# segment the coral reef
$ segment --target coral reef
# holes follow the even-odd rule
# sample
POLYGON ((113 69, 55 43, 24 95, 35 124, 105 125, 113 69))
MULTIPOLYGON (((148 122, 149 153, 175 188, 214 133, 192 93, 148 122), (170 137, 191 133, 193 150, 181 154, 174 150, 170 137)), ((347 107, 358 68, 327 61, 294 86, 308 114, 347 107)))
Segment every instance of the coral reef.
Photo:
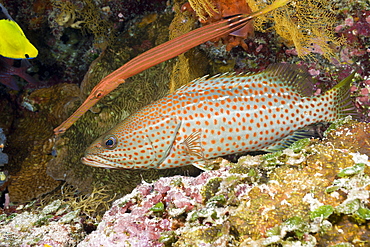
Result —
MULTIPOLYGON (((46 166, 52 156, 53 138, 51 130, 56 123, 70 114, 71 107, 74 107, 73 103, 80 103, 77 86, 73 84, 60 84, 55 86, 38 90, 28 95, 24 95, 23 105, 29 109, 24 109, 21 120, 14 119, 12 125, 18 126, 13 132, 9 126, 8 145, 9 164, 5 167, 11 174, 9 189, 12 202, 20 202, 31 199, 43 194, 51 191, 61 183, 46 175, 46 166)), ((10 103, 3 99, 1 105, 10 103)), ((5 114, 10 111, 6 110, 5 114)))
POLYGON ((96 231, 87 236, 78 246, 93 246, 100 245, 113 246, 118 243, 128 246, 213 246, 266 246, 274 244, 308 246, 348 243, 357 246, 367 246, 370 240, 369 230, 366 226, 370 219, 370 192, 370 166, 369 157, 363 151, 361 143, 356 145, 356 140, 362 140, 369 131, 370 125, 346 119, 328 132, 324 141, 306 139, 294 144, 289 148, 281 152, 266 155, 241 157, 237 163, 230 163, 225 160, 220 161, 220 169, 203 173, 197 177, 174 176, 169 178, 161 178, 153 183, 143 183, 131 193, 113 203, 112 208, 106 212, 96 231), (348 141, 342 133, 353 135, 354 140, 348 141))
MULTIPOLYGON (((370 112, 369 90, 370 52, 369 47, 370 7, 366 1, 331 0, 331 5, 312 5, 314 9, 323 8, 334 15, 329 16, 320 10, 311 19, 305 15, 302 21, 319 24, 319 16, 330 18, 325 25, 317 30, 329 32, 319 40, 313 38, 314 32, 303 31, 303 38, 297 38, 298 42, 314 40, 313 44, 297 45, 287 33, 294 31, 294 25, 286 27, 286 23, 298 23, 292 5, 288 6, 287 19, 276 19, 272 16, 255 20, 255 39, 243 40, 248 46, 248 52, 239 46, 227 51, 225 45, 218 47, 209 42, 193 49, 180 57, 161 64, 131 78, 91 109, 68 132, 54 140, 52 130, 73 112, 100 79, 142 52, 199 26, 191 12, 181 12, 180 7, 185 1, 166 2, 162 0, 126 1, 88 1, 95 4, 89 13, 95 16, 65 15, 69 20, 56 23, 64 9, 59 5, 68 2, 80 11, 88 4, 81 1, 4 0, 2 2, 40 53, 38 58, 30 61, 33 66, 26 72, 41 82, 36 86, 27 84, 20 93, 0 85, 0 125, 8 139, 3 151, 9 155, 9 161, 4 167, 9 187, 10 206, 6 216, 1 216, 0 231, 12 239, 18 236, 8 232, 20 233, 17 245, 28 243, 53 246, 76 245, 87 234, 114 198, 127 196, 115 202, 111 210, 106 213, 97 231, 87 237, 81 247, 98 243, 98 237, 111 241, 110 237, 103 234, 103 230, 128 243, 146 243, 150 246, 165 246, 208 245, 212 242, 245 246, 256 244, 315 245, 341 244, 345 246, 368 246, 369 200, 369 164, 365 155, 369 156, 369 132, 370 112), (193 167, 161 171, 117 171, 88 167, 81 164, 80 159, 86 147, 97 137, 133 112, 198 76, 228 72, 257 72, 275 62, 285 62, 305 67, 317 80, 315 90, 319 93, 333 87, 334 81, 339 81, 357 69, 351 92, 359 112, 361 123, 351 122, 326 134, 326 141, 311 140, 302 150, 288 150, 264 156, 246 156, 233 164, 221 159, 214 161, 219 170, 203 173, 197 177, 175 176, 176 174, 198 176, 200 171, 193 167), (43 202, 30 205, 31 211, 15 210, 20 202, 48 194, 60 185, 60 179, 76 188, 69 199, 63 199, 61 190, 43 202), (80 211, 70 223, 62 223, 55 212, 42 213, 43 207, 58 199, 72 208, 66 212, 80 211), (106 31, 84 24, 99 19, 114 29, 106 31), (47 232, 48 225, 66 238, 59 242, 50 242, 51 232, 47 232), (27 222, 23 233, 15 225, 24 218, 27 222), (124 235, 115 235, 110 231, 128 227, 124 235), (338 39, 346 41, 338 48, 335 43, 338 39), (101 200, 101 204, 93 202, 92 194, 101 200), (87 217, 94 219, 92 223, 84 223, 87 217), (325 38, 331 40, 328 45, 321 43, 325 38), (42 220, 40 225, 32 225, 38 220, 42 220), (82 29, 71 27, 77 23, 82 29), (280 31, 273 28, 281 24, 280 31), (115 218, 117 223, 107 223, 115 218)), ((269 2, 263 1, 249 2, 252 11, 269 2)), ((291 1, 297 4, 308 3, 326 3, 323 1, 291 1)), ((298 9, 300 14, 308 14, 305 9, 298 9)))
POLYGON ((93 193, 86 195, 82 195, 72 187, 64 184, 56 191, 26 204, 22 204, 5 211, 6 213, 0 213, 0 246, 75 246, 93 229, 95 229, 94 225, 101 214, 109 208, 108 204, 114 198, 107 198, 108 194, 105 194, 105 189, 101 188, 100 189, 94 188, 93 193))

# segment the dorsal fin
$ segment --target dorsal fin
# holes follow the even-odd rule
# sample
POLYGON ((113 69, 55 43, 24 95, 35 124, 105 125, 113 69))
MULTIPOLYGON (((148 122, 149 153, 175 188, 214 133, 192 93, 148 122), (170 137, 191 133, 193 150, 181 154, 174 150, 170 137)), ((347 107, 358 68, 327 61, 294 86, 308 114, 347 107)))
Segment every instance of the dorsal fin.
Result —
POLYGON ((229 72, 212 76, 204 76, 194 80, 176 90, 173 94, 180 94, 185 92, 190 93, 205 90, 211 88, 215 89, 221 86, 229 86, 231 87, 242 84, 247 84, 247 82, 242 83, 236 81, 241 78, 251 77, 254 82, 263 82, 277 84, 283 87, 288 87, 297 93, 305 97, 313 96, 313 79, 306 70, 296 65, 286 64, 271 64, 266 70, 255 73, 247 73, 237 74, 233 72, 229 72), (265 82, 267 78, 272 79, 271 82, 265 82))
POLYGON ((303 68, 293 64, 284 64, 273 64, 269 65, 265 71, 261 72, 261 74, 265 74, 271 77, 277 77, 279 81, 274 83, 279 83, 284 86, 289 87, 304 97, 308 97, 313 96, 314 80, 311 76, 307 71, 307 70, 303 68))

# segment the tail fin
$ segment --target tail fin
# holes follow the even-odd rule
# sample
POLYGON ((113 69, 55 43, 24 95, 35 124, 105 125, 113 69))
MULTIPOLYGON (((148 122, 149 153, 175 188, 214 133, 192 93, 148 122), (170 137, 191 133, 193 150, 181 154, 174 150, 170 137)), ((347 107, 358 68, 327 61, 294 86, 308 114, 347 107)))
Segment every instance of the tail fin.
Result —
POLYGON ((342 118, 350 115, 357 119, 358 113, 353 102, 350 97, 350 89, 351 85, 350 84, 356 72, 355 70, 353 73, 344 79, 339 83, 331 89, 326 92, 319 97, 323 100, 328 98, 333 105, 332 105, 334 113, 336 113, 332 119, 326 119, 330 122, 340 118, 342 118))

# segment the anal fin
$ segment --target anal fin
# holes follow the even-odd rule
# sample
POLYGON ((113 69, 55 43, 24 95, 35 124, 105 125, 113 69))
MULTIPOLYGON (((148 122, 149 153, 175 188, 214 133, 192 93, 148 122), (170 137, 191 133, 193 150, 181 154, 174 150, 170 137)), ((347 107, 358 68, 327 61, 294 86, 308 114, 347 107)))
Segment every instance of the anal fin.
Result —
POLYGON ((276 142, 275 142, 268 147, 261 150, 261 151, 270 152, 274 152, 282 150, 289 147, 291 145, 295 142, 301 139, 308 138, 312 137, 312 132, 311 132, 306 129, 300 129, 293 132, 293 133, 280 140, 276 142))
POLYGON ((209 162, 206 161, 208 160, 203 160, 201 161, 197 161, 192 163, 192 165, 196 167, 201 170, 206 171, 208 171, 213 170, 214 166, 209 162))

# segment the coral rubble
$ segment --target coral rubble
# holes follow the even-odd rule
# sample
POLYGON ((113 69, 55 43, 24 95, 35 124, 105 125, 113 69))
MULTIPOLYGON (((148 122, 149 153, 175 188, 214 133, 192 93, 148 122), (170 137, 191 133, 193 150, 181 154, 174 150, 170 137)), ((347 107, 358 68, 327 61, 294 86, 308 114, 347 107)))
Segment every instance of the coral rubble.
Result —
POLYGON ((19 204, 16 208, 14 206, 11 211, 5 211, 5 213, 0 213, 0 246, 75 246, 83 239, 93 226, 98 218, 97 215, 102 210, 104 211, 108 209, 107 205, 113 198, 108 198, 103 187, 99 189, 95 188, 91 194, 87 195, 82 195, 71 186, 64 184, 54 192, 25 204, 19 204))
POLYGON ((67 214, 53 221, 49 222, 49 219, 53 217, 51 212, 37 214, 26 212, 19 214, 15 214, 8 217, 5 215, 0 215, 0 245, 3 246, 75 246, 85 235, 81 224, 77 221, 73 221, 73 223, 68 223, 73 219, 72 214, 67 214))

